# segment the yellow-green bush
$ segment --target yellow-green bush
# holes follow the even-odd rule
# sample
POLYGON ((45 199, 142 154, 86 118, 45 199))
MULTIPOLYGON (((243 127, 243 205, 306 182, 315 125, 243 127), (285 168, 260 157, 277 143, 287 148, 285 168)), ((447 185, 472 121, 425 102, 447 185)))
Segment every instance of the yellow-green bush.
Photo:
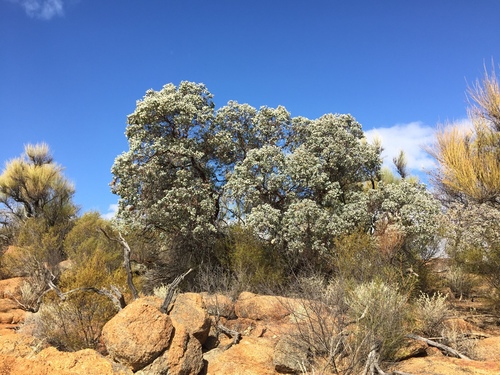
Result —
POLYGON ((257 292, 262 292, 274 289, 284 281, 284 265, 279 255, 275 253, 272 249, 259 239, 250 231, 235 225, 230 230, 229 236, 230 242, 228 257, 230 269, 234 273, 238 291, 249 290, 257 292))
POLYGON ((357 321, 353 337, 353 346, 357 347, 357 352, 367 354, 375 346, 380 354, 381 360, 391 360, 404 341, 407 332, 410 313, 407 297, 399 291, 397 287, 393 286, 377 281, 360 284, 351 291, 348 298, 349 312, 349 316, 355 321, 357 321))
POLYGON ((86 214, 76 221, 75 225, 64 241, 64 248, 69 258, 70 265, 68 269, 62 273, 58 280, 58 287, 65 297, 62 301, 55 293, 51 292, 46 295, 35 320, 36 326, 36 334, 50 343, 64 350, 78 350, 84 348, 97 348, 102 328, 107 321, 118 311, 110 298, 95 292, 104 290, 109 292, 113 286, 125 294, 127 290, 125 272, 121 266, 122 259, 120 246, 106 237, 99 228, 104 228, 111 233, 108 223, 95 213, 86 214))

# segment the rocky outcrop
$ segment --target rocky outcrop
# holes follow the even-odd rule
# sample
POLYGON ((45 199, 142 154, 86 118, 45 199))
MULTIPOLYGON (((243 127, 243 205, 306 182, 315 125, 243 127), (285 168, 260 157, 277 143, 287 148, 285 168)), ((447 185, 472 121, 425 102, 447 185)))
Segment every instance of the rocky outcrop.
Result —
MULTIPOLYGON (((188 293, 177 295, 168 314, 160 313, 161 299, 154 297, 140 298, 132 302, 105 325, 102 336, 102 342, 108 355, 104 356, 93 350, 84 350, 72 353, 62 352, 29 335, 30 330, 25 327, 19 332, 12 330, 0 330, 0 375, 43 374, 164 375, 241 375, 265 375, 314 373, 319 367, 313 363, 311 350, 297 332, 297 324, 309 324, 308 328, 316 330, 310 320, 311 314, 325 325, 329 318, 324 306, 316 305, 309 301, 270 296, 262 296, 243 292, 235 302, 224 296, 188 293), (235 331, 242 335, 235 340, 235 331)), ((500 337, 489 337, 477 327, 463 320, 455 318, 447 321, 446 325, 451 330, 478 337, 475 353, 476 361, 444 357, 440 350, 418 340, 408 340, 408 345, 398 353, 399 362, 386 371, 398 370, 403 373, 448 375, 453 374, 471 374, 488 375, 500 373, 500 337)), ((14 299, 5 298, 19 292, 22 280, 3 282, 5 289, 0 291, 0 311, 9 312, 17 309, 14 299)))
POLYGON ((39 353, 30 357, 22 357, 7 355, 0 355, 0 364, 1 374, 10 375, 24 375, 28 374, 45 375, 51 375, 55 374, 62 375, 74 375, 78 374, 93 375, 132 375, 131 371, 118 365, 103 357, 94 350, 88 349, 70 353, 66 352, 61 352, 51 346, 43 350, 39 353))
POLYGON ((207 338, 210 328, 210 319, 200 294, 186 293, 177 296, 173 307, 169 315, 160 312, 161 300, 155 297, 148 297, 137 299, 121 311, 104 326, 103 333, 103 341, 112 359, 125 365, 143 375, 159 375, 163 374, 176 375, 198 374, 204 367, 202 351, 202 345, 207 338))
POLYGON ((169 349, 156 359, 153 363, 137 373, 139 375, 185 375, 198 374, 203 370, 204 366, 202 348, 201 344, 185 326, 178 325, 175 330, 175 334, 169 349))
POLYGON ((475 350, 476 357, 481 360, 490 361, 500 361, 500 337, 496 336, 497 337, 491 337, 480 340, 477 343, 475 350))
POLYGON ((439 375, 468 375, 472 374, 477 375, 489 375, 500 374, 500 362, 483 362, 453 358, 442 356, 429 356, 425 357, 411 358, 398 364, 395 368, 398 371, 404 373, 409 373, 415 375, 426 375, 430 374, 439 375))
POLYGON ((280 320, 290 315, 294 308, 291 306, 292 300, 287 298, 272 296, 264 296, 258 295, 248 292, 242 292, 235 304, 235 312, 237 317, 242 318, 247 318, 253 320, 280 320))
POLYGON ((303 372, 303 370, 310 370, 312 354, 307 344, 289 335, 284 335, 279 340, 275 348, 273 362, 276 370, 280 373, 289 373, 294 374, 303 372))
POLYGON ((39 375, 50 375, 54 374, 63 375, 74 375, 78 374, 99 375, 130 375, 133 373, 126 368, 121 366, 102 356, 95 351, 89 349, 76 352, 60 352, 56 348, 50 347, 43 342, 25 334, 17 333, 17 334, 0 335, 0 374, 5 375, 24 375, 28 374, 39 375))
POLYGON ((235 309, 234 302, 228 297, 222 294, 215 294, 201 293, 206 309, 209 315, 214 316, 223 317, 229 319, 233 319, 236 317, 235 313, 235 309))

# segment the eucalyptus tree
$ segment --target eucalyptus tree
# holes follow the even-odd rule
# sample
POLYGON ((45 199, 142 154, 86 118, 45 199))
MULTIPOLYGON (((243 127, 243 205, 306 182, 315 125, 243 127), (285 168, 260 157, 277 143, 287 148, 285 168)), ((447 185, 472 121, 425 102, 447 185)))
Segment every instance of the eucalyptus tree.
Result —
MULTIPOLYGON (((374 194, 366 185, 376 188, 382 162, 380 143, 371 144, 365 139, 362 127, 351 115, 327 114, 317 119, 294 117, 283 106, 258 108, 232 101, 216 110, 210 93, 204 85, 182 81, 178 87, 168 84, 158 91, 149 90, 128 119, 126 133, 130 149, 118 156, 112 168, 114 178, 111 184, 113 192, 120 196, 118 218, 127 225, 153 230, 170 251, 178 249, 182 255, 204 256, 216 239, 224 236, 228 227, 237 224, 249 231, 269 248, 298 265, 319 260, 327 253, 333 251, 335 238, 361 227, 365 232, 381 217, 385 200, 395 200, 396 193, 386 187, 374 194)), ((397 203, 401 212, 417 210, 407 214, 404 225, 409 228, 421 224, 417 217, 435 209, 433 205, 397 203)), ((422 188, 401 183, 397 199, 418 202, 422 188)))
POLYGON ((201 84, 182 82, 178 88, 171 84, 165 85, 160 91, 148 90, 143 99, 137 102, 136 110, 128 116, 126 134, 129 141, 129 150, 117 157, 112 168, 114 179, 112 183, 112 191, 120 196, 118 216, 128 224, 161 232, 167 237, 174 238, 188 246, 203 243, 209 234, 215 233, 219 212, 220 186, 215 168, 214 151, 208 130, 214 118, 214 106, 211 93, 201 84))

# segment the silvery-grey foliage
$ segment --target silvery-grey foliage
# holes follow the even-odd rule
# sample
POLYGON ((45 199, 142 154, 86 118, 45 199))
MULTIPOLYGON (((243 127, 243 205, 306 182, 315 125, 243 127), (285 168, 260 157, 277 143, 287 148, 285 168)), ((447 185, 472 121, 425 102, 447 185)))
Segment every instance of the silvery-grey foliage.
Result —
POLYGON ((409 234, 419 246, 425 246, 436 231, 431 228, 436 222, 437 204, 421 185, 409 182, 391 185, 382 185, 376 190, 368 189, 367 180, 373 188, 381 167, 380 145, 367 143, 360 124, 350 115, 328 114, 314 120, 301 117, 292 118, 285 108, 254 107, 232 101, 215 111, 212 95, 203 84, 181 82, 178 87, 168 83, 159 91, 149 90, 129 117, 126 133, 129 143, 129 150, 116 158, 112 171, 115 177, 112 183, 112 191, 120 196, 118 217, 124 222, 158 230, 169 238, 179 237, 206 244, 228 224, 237 223, 247 228, 279 250, 311 255, 325 252, 331 248, 335 237, 360 226, 368 228, 376 220, 385 220, 389 217, 409 234))

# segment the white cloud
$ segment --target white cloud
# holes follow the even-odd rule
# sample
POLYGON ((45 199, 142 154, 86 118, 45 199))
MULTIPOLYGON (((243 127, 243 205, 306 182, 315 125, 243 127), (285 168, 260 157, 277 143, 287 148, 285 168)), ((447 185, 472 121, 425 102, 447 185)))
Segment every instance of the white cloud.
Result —
POLYGON ((21 6, 29 17, 36 18, 44 20, 49 20, 56 16, 64 16, 64 4, 63 0, 11 0, 12 2, 17 4, 21 6))
POLYGON ((108 212, 104 214, 101 214, 101 217, 108 220, 114 218, 118 210, 118 204, 111 204, 108 208, 108 212))
POLYGON ((371 141, 377 137, 381 140, 384 150, 382 154, 384 165, 393 169, 393 158, 398 156, 401 150, 406 154, 408 168, 414 172, 422 172, 434 168, 434 160, 425 152, 425 147, 430 145, 434 142, 436 129, 420 122, 412 122, 405 124, 397 124, 391 127, 375 128, 365 132, 367 139, 371 141))
MULTIPOLYGON (((376 137, 381 139, 384 150, 382 154, 384 165, 394 170, 393 158, 398 156, 401 150, 405 153, 407 160, 407 167, 414 173, 420 174, 436 167, 433 158, 424 150, 435 142, 436 127, 423 124, 424 123, 418 121, 404 124, 397 124, 391 127, 375 128, 365 132, 367 138, 370 142, 376 137)), ((445 125, 445 127, 458 127, 465 131, 471 129, 472 125, 469 119, 461 119, 445 125)))

